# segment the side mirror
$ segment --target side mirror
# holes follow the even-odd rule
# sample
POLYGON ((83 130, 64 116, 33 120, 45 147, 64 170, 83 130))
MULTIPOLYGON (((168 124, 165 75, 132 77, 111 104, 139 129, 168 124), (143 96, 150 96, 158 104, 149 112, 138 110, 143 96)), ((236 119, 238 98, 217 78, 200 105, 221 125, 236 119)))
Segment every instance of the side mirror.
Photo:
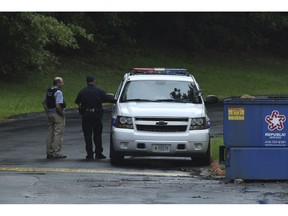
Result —
POLYGON ((213 95, 209 95, 206 97, 205 104, 214 104, 219 102, 219 98, 217 96, 213 95))
POLYGON ((110 93, 106 93, 105 100, 106 102, 115 103, 116 103, 116 100, 114 94, 110 93))
POLYGON ((196 91, 196 94, 194 95, 198 96, 202 96, 203 95, 203 91, 201 90, 196 91))

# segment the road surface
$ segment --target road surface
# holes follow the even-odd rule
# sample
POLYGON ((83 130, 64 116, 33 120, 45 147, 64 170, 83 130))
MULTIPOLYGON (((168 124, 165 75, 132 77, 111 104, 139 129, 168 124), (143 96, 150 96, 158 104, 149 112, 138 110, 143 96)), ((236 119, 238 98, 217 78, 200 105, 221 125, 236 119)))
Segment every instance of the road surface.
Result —
MULTIPOLYGON (((203 167, 191 163, 190 159, 182 158, 129 158, 123 167, 114 167, 110 165, 109 157, 104 160, 85 161, 86 154, 83 136, 81 129, 81 119, 77 112, 73 110, 68 112, 62 152, 69 158, 61 160, 46 160, 45 143, 47 132, 46 123, 46 117, 44 113, 21 115, 5 121, 0 122, 0 204, 122 204, 242 204, 258 204, 267 203, 284 204, 288 203, 288 181, 249 182, 237 181, 227 183, 224 177, 212 176, 209 171, 210 167, 203 167)), ((223 134, 223 103, 207 107, 212 123, 212 136, 219 136, 223 134)), ((109 108, 107 108, 103 120, 104 126, 103 139, 104 155, 109 156, 109 140, 110 118, 109 108)))

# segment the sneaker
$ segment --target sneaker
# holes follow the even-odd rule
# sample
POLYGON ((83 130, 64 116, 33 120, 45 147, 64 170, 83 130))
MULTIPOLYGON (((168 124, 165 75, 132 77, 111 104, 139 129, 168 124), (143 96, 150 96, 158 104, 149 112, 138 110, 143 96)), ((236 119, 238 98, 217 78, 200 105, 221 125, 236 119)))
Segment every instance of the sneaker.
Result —
POLYGON ((96 159, 107 159, 105 158, 107 157, 102 154, 98 154, 100 155, 96 155, 96 159))
POLYGON ((54 159, 64 159, 68 157, 65 155, 60 154, 55 156, 51 157, 54 159))
POLYGON ((53 155, 51 154, 47 154, 47 159, 53 159, 53 155))

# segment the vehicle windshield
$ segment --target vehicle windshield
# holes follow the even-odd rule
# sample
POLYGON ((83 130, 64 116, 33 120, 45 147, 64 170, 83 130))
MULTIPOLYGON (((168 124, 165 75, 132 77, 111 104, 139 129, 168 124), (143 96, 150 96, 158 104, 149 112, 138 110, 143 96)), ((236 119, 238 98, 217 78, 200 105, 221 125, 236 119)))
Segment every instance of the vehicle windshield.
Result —
POLYGON ((185 81, 163 80, 141 80, 137 81, 129 81, 127 82, 121 95, 120 102, 127 102, 131 101, 142 102, 167 102, 188 103, 202 103, 201 97, 197 96, 197 91, 196 87, 193 83, 185 81))

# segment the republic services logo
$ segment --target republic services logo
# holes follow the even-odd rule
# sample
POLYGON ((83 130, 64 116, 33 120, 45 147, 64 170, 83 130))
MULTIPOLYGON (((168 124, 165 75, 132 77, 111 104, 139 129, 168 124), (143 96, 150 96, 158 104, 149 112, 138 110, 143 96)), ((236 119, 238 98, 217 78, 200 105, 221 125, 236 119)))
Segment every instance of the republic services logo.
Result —
POLYGON ((282 124, 286 121, 286 117, 284 115, 280 115, 279 112, 280 111, 275 110, 273 111, 272 111, 271 115, 267 115, 265 118, 265 120, 268 124, 268 128, 270 131, 274 131, 276 128, 279 132, 280 131, 284 129, 284 124, 282 124))

